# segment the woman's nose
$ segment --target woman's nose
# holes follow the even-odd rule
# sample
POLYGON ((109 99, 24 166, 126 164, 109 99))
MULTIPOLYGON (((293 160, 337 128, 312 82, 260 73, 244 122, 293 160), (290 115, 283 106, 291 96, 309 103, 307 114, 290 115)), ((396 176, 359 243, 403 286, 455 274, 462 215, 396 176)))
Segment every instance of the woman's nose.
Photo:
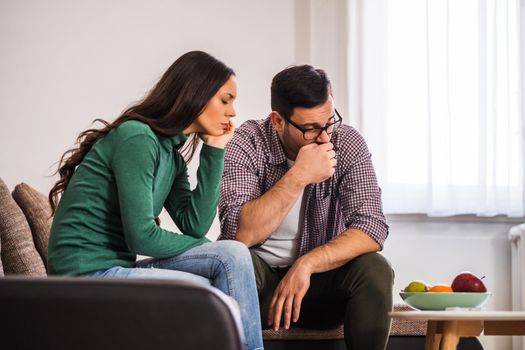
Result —
POLYGON ((235 117, 236 115, 236 109, 232 106, 227 112, 227 116, 230 117, 235 117))

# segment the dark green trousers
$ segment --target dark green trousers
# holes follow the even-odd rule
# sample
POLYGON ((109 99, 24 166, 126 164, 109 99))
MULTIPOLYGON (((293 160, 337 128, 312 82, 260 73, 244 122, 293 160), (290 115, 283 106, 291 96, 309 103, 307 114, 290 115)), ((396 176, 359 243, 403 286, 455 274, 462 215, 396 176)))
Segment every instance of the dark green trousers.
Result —
MULTIPOLYGON (((346 348, 350 350, 385 350, 390 328, 390 319, 388 314, 392 309, 392 292, 394 273, 389 263, 382 255, 375 253, 369 253, 361 256, 336 269, 311 276, 310 287, 302 302, 300 316, 298 322, 291 325, 305 328, 324 329, 335 328, 344 323, 344 332, 346 348)), ((289 269, 272 268, 252 251, 252 259, 255 271, 260 304, 262 328, 270 328, 267 324, 269 306, 277 285, 289 269)))

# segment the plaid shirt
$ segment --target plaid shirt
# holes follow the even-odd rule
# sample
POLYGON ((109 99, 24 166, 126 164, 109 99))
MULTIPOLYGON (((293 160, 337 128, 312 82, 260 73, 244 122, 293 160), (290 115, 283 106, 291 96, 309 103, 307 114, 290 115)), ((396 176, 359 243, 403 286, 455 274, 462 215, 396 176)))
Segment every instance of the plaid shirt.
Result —
MULTIPOLYGON (((328 180, 319 184, 308 185, 304 190, 305 209, 299 248, 299 256, 318 246, 325 244, 347 229, 354 228, 365 232, 382 247, 388 234, 388 226, 382 212, 381 191, 378 186, 369 151, 363 138, 353 127, 342 125, 333 133, 331 141, 336 152, 337 164, 334 175, 328 180)), ((277 134, 269 118, 262 120, 244 122, 237 130, 226 148, 224 174, 219 208, 219 216, 221 224, 221 235, 218 239, 235 239, 241 209, 244 204, 261 196, 273 186, 289 169, 286 161, 286 157, 277 134)))

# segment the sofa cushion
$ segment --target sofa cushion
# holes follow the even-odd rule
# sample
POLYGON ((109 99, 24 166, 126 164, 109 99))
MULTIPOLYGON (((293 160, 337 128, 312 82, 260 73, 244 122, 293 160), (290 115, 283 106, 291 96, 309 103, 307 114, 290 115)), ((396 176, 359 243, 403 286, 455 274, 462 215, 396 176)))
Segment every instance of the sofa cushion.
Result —
POLYGON ((311 329, 294 327, 292 326, 287 330, 281 327, 277 332, 272 329, 264 329, 262 332, 264 341, 279 340, 319 340, 340 339, 344 339, 344 332, 342 324, 340 327, 333 329, 311 329))
POLYGON ((18 206, 12 197, 8 188, 1 178, 0 180, 0 233, 2 249, 1 250, 1 257, 4 273, 9 276, 14 274, 32 276, 46 276, 46 271, 42 259, 36 249, 30 228, 26 219, 22 211, 18 206))
POLYGON ((52 221, 51 214, 51 208, 47 198, 44 195, 25 183, 22 183, 16 186, 12 194, 14 199, 23 212, 29 224, 33 237, 36 248, 40 255, 45 265, 47 266, 47 256, 49 235, 52 221))
MULTIPOLYGON (((298 328, 292 327, 288 330, 281 328, 277 331, 270 329, 263 330, 263 337, 265 341, 282 340, 319 340, 340 339, 344 339, 344 332, 342 324, 339 328, 325 330, 298 328)), ((404 320, 395 318, 392 322, 390 336, 421 336, 426 334, 426 322, 419 320, 404 320)), ((394 304, 394 311, 407 311, 411 310, 406 304, 394 304)))
MULTIPOLYGON (((394 318, 391 325, 390 336, 422 336, 426 335, 427 327, 427 322, 424 320, 409 320, 394 318)), ((394 304, 394 311, 412 311, 414 310, 405 304, 394 304)))
MULTIPOLYGON (((2 263, 1 254, 1 232, 0 234, 0 277, 3 277, 4 276, 4 272, 2 263)), ((1 182, 1 178, 0 180, 1 182)))

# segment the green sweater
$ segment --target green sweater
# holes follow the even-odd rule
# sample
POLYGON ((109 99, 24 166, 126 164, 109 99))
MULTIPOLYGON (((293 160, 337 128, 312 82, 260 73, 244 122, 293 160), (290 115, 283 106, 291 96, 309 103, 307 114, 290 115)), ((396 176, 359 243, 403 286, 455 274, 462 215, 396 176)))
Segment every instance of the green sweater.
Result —
POLYGON ((160 258, 172 257, 208 241, 205 237, 214 218, 219 197, 223 170, 224 150, 204 144, 200 153, 200 164, 197 173, 197 185, 194 191, 190 189, 186 164, 174 146, 186 140, 186 136, 182 134, 170 138, 157 135, 146 124, 139 121, 127 121, 109 133, 95 144, 77 168, 60 200, 53 220, 49 242, 48 267, 50 274, 67 275, 76 275, 117 266, 133 267, 137 254, 160 258), (164 206, 183 235, 162 229, 153 222, 164 206))

